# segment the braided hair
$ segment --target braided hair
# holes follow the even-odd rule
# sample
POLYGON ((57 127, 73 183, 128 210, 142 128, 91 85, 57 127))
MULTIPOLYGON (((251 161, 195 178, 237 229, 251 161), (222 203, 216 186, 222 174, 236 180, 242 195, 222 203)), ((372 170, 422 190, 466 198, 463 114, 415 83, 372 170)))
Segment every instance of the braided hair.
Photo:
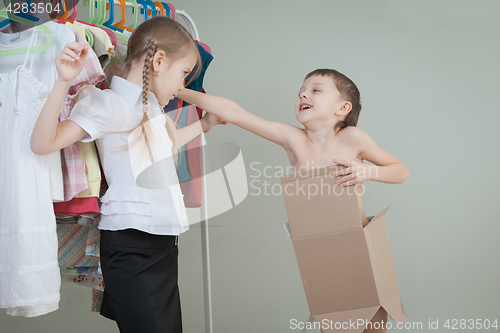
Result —
MULTIPOLYGON (((195 42, 187 30, 177 22, 167 17, 157 16, 142 23, 135 29, 129 39, 122 77, 126 77, 131 68, 133 62, 145 57, 142 76, 142 106, 143 116, 140 123, 132 131, 140 127, 146 145, 152 162, 154 162, 151 152, 153 141, 148 139, 152 137, 152 129, 147 114, 149 107, 148 100, 150 77, 153 73, 153 61, 156 53, 162 49, 170 59, 175 60, 186 56, 192 52, 196 55, 197 63, 194 69, 192 78, 196 77, 201 69, 201 59, 195 42)), ((169 136, 172 142, 172 151, 175 163, 178 164, 179 141, 176 132, 175 125, 170 117, 165 114, 166 122, 166 128, 169 136)))

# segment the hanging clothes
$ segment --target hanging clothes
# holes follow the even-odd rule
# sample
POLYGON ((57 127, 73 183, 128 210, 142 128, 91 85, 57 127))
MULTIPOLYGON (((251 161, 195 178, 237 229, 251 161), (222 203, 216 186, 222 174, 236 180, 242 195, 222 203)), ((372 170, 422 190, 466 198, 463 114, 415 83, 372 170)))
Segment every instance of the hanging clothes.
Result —
POLYGON ((110 55, 114 55, 114 51, 117 46, 117 40, 115 35, 109 30, 101 27, 97 27, 93 24, 83 23, 77 21, 73 21, 75 25, 81 26, 91 31, 97 39, 99 39, 104 46, 105 46, 107 51, 110 55))
MULTIPOLYGON (((107 66, 110 60, 110 56, 114 53, 114 49, 108 49, 102 40, 98 38, 95 33, 89 30, 89 33, 92 34, 94 42, 92 47, 97 56, 103 69, 107 66)), ((76 25, 69 22, 65 22, 64 24, 73 30, 77 32, 82 36, 86 36, 86 28, 82 25, 76 25)), ((111 41, 109 38, 109 44, 111 41)))
MULTIPOLYGON (((38 116, 48 97, 48 88, 33 75, 33 60, 42 56, 36 53, 32 54, 30 69, 26 68, 30 48, 35 45, 39 29, 31 28, 26 33, 31 34, 23 64, 17 67, 10 74, 0 74, 0 179, 1 183, 0 204, 0 307, 6 308, 9 315, 30 317, 42 315, 58 309, 60 280, 59 269, 57 265, 57 238, 55 226, 55 218, 52 206, 48 159, 46 155, 36 155, 31 151, 30 144, 31 133, 38 116)), ((49 58, 54 63, 54 57, 49 58)))
POLYGON ((111 58, 110 62, 106 68, 105 73, 106 71, 106 85, 102 86, 101 85, 101 89, 109 88, 110 83, 114 75, 115 76, 122 76, 122 73, 124 65, 124 60, 126 56, 128 44, 121 40, 117 40, 117 46, 115 50, 115 56, 111 58))
MULTIPOLYGON (((64 185, 64 198, 66 202, 70 200, 77 194, 89 188, 87 177, 85 171, 85 166, 82 160, 78 141, 62 149, 62 161, 64 185)), ((70 114, 80 88, 86 85, 94 85, 105 79, 105 75, 100 65, 99 60, 94 52, 90 48, 83 68, 68 91, 62 107, 59 119, 61 121, 66 120, 70 114)), ((82 45, 88 45, 86 39, 77 32, 73 32, 75 35, 75 40, 82 45)))
POLYGON ((94 36, 94 40, 93 49, 94 51, 98 57, 99 60, 102 68, 105 69, 106 67, 109 63, 112 55, 106 47, 102 42, 102 41, 97 38, 93 32, 89 32, 94 36))
MULTIPOLYGON (((95 246, 98 242, 99 235, 97 227, 97 222, 90 218, 89 225, 80 223, 81 220, 88 221, 80 216, 72 223, 68 223, 68 219, 63 220, 59 215, 94 215, 99 213, 98 199, 100 187, 101 175, 94 143, 90 142, 85 143, 78 142, 64 148, 64 156, 80 157, 85 170, 85 181, 88 188, 80 192, 67 202, 55 203, 54 207, 58 223, 57 230, 59 249, 59 266, 61 271, 62 281, 78 283, 86 280, 86 283, 80 285, 98 287, 100 283, 92 284, 92 281, 102 281, 99 266, 99 257, 95 256, 96 250, 90 250, 95 255, 88 255, 89 241, 95 246), (92 275, 92 278, 82 278, 86 275, 92 275)), ((69 90, 63 104, 60 120, 66 119, 70 116, 71 110, 76 102, 80 90, 84 87, 93 86, 106 78, 96 55, 90 48, 84 66, 69 90)), ((85 38, 77 32, 75 32, 76 41, 84 46, 89 46, 85 38)))
MULTIPOLYGON (((62 25, 52 22, 48 22, 43 25, 49 28, 53 36, 57 36, 57 38, 53 38, 52 42, 48 49, 37 54, 35 59, 32 74, 35 77, 48 88, 48 93, 50 93, 58 75, 54 60, 58 53, 64 48, 67 43, 75 41, 75 36, 72 30, 62 25)), ((48 155, 49 163, 49 175, 51 183, 52 201, 64 201, 63 179, 61 161, 61 153, 58 151, 48 155)), ((6 34, 0 33, 0 50, 11 50, 27 46, 27 41, 30 36, 31 30, 26 30, 19 33, 11 34, 6 34)), ((0 62, 0 73, 8 72, 22 64, 24 59, 17 55, 12 56, 2 56, 0 62)), ((47 38, 46 33, 39 33, 37 37, 37 45, 43 45, 47 38)))
MULTIPOLYGON (((184 203, 187 208, 195 208, 200 207, 202 202, 201 157, 201 135, 199 135, 185 145, 182 150, 181 161, 178 168, 178 172, 181 189, 184 196, 184 203)), ((197 91, 203 91, 203 80, 207 69, 214 57, 209 53, 210 49, 206 44, 199 43, 197 44, 201 59, 201 70, 198 76, 185 87, 197 91)), ((179 119, 181 119, 180 127, 192 124, 200 119, 202 114, 202 110, 198 108, 188 107, 190 105, 184 102, 182 110, 179 119)), ((166 111, 173 106, 169 103, 165 109, 166 111)), ((172 116, 172 111, 167 115, 172 116)), ((190 81, 188 76, 187 81, 190 81)))
POLYGON ((80 35, 85 36, 85 27, 78 25, 73 24, 69 22, 66 22, 62 20, 58 20, 58 23, 63 24, 68 27, 74 31, 78 32, 80 35))
POLYGON ((83 163, 84 162, 87 181, 89 186, 89 188, 78 194, 73 198, 87 198, 91 197, 98 198, 101 184, 101 174, 98 160, 97 153, 94 142, 78 142, 83 163))

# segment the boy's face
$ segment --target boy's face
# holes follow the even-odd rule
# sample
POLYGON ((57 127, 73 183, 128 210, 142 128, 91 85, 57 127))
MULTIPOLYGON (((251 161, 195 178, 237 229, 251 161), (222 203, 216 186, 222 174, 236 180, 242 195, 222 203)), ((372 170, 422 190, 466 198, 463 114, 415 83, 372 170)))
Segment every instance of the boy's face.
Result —
POLYGON ((311 120, 316 121, 326 121, 330 122, 334 120, 335 112, 341 108, 343 102, 339 91, 330 76, 315 75, 305 80, 299 92, 299 97, 295 105, 295 114, 298 121, 304 125, 311 120))

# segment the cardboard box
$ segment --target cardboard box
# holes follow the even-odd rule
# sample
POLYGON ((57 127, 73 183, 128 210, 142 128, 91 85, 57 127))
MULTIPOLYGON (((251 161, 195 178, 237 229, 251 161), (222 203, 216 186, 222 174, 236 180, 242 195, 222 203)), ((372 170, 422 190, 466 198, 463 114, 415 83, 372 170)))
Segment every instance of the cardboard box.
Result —
MULTIPOLYGON (((333 325, 321 326, 323 332, 338 331, 333 324, 363 320, 368 323, 380 307, 383 307, 396 322, 405 322, 406 318, 402 305, 384 219, 384 215, 390 207, 381 211, 363 228, 358 203, 358 199, 353 186, 343 187, 334 184, 338 178, 331 177, 331 172, 344 168, 339 166, 330 166, 310 169, 282 176, 281 181, 289 221, 292 240, 311 315, 320 324, 326 320, 333 325)), ((362 326, 355 329, 351 327, 341 331, 362 332, 366 327, 362 326)))

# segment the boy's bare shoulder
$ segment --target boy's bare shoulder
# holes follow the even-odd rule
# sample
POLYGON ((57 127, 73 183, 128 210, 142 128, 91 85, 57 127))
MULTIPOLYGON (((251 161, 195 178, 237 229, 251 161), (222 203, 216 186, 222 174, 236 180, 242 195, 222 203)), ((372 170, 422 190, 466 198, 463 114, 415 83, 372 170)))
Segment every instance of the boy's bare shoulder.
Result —
POLYGON ((371 139, 369 135, 366 132, 359 128, 354 126, 348 126, 342 130, 338 133, 339 137, 342 141, 345 141, 346 143, 357 144, 362 143, 369 139, 371 139))

